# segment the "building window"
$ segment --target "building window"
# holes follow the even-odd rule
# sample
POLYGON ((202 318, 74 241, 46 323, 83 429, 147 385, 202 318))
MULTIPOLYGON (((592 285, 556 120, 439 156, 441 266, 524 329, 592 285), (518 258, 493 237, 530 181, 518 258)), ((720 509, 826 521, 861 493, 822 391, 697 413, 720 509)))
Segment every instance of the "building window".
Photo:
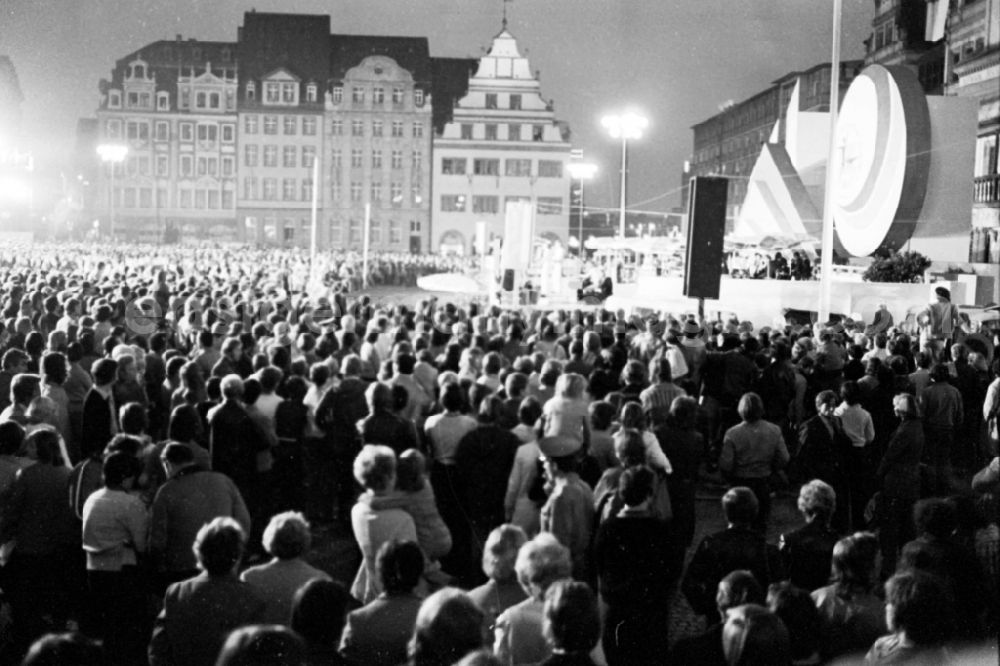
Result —
POLYGON ((378 169, 382 168, 382 150, 373 150, 371 157, 371 165, 373 169, 378 169))
POLYGON ((543 141, 544 137, 544 125, 532 125, 532 140, 538 142, 543 141))
POLYGON ((269 135, 277 135, 278 131, 278 117, 273 115, 265 115, 264 117, 263 126, 264 134, 269 135))
POLYGON ((508 125, 508 140, 513 141, 517 141, 521 140, 521 125, 516 123, 512 123, 508 125))
POLYGON ((465 195, 441 195, 441 208, 442 212, 463 212, 465 209, 465 195))
POLYGON ((361 243, 361 238, 362 234, 361 227, 361 221, 357 219, 351 219, 349 223, 349 243, 353 244, 357 244, 361 243))
POLYGON ((392 150, 391 155, 391 169, 401 169, 403 161, 403 154, 401 150, 392 150))
POLYGON ((199 209, 203 209, 207 208, 207 202, 206 191, 203 189, 195 190, 195 208, 199 209))
POLYGON ((245 95, 248 101, 255 101, 256 97, 256 90, 255 83, 252 81, 246 83, 245 90, 245 95))
POLYGON ((117 90, 113 90, 109 92, 108 103, 108 107, 113 109, 117 109, 121 108, 121 92, 117 90))
POLYGON ((384 136, 383 135, 384 124, 382 120, 373 120, 372 125, 372 135, 378 137, 384 136))
POLYGON ((331 195, 331 200, 338 202, 342 199, 342 190, 340 182, 333 182, 330 189, 331 195))
POLYGON ((179 159, 179 172, 181 177, 190 177, 194 175, 193 157, 190 155, 181 155, 179 159))
POLYGON ((341 86, 337 86, 332 89, 331 99, 333 104, 341 104, 343 100, 343 89, 341 86))
POLYGON ((155 139, 158 141, 169 141, 169 123, 164 121, 157 121, 155 127, 155 139))
POLYGON ((391 201, 394 207, 400 207, 402 203, 402 184, 398 182, 392 182, 390 185, 390 193, 391 201))
POLYGON ((169 159, 167 155, 156 155, 156 175, 159 177, 164 177, 169 176, 169 159))
POLYGON ((218 126, 213 124, 214 125, 199 124, 197 129, 198 133, 198 142, 203 143, 214 144, 218 139, 218 126))
POLYGON ((336 136, 343 136, 343 120, 333 120, 331 124, 331 135, 336 136))
POLYGON ((352 136, 357 136, 359 137, 364 135, 364 125, 362 120, 352 120, 352 136))
POLYGON ((352 102, 356 104, 360 104, 364 103, 365 96, 365 92, 364 88, 359 87, 355 86, 356 87, 352 87, 352 102))
POLYGON ((558 215, 562 213, 563 201, 561 197, 538 197, 537 204, 537 213, 543 215, 558 215))
POLYGON ((414 102, 417 107, 422 107, 424 104, 424 91, 420 89, 414 89, 414 102))
POLYGON ((307 85, 306 92, 306 102, 317 102, 317 86, 314 82, 307 85))
POLYGON ((222 143, 233 143, 235 140, 235 125, 228 123, 221 126, 222 132, 222 143))
POLYGON ((218 209, 220 202, 220 194, 218 190, 207 190, 208 202, 208 209, 218 209))
POLYGON ((297 116, 291 115, 286 115, 283 119, 283 133, 286 135, 295 135, 297 132, 297 116))
POLYGON ((179 207, 183 209, 192 208, 192 201, 193 197, 191 188, 184 187, 179 189, 179 207))
POLYGON ((423 203, 423 199, 421 189, 421 185, 418 183, 414 183, 411 187, 411 198, 414 204, 418 206, 423 203))
POLYGON ((351 184, 351 190, 350 195, 351 201, 356 203, 361 201, 362 197, 362 182, 352 181, 351 184))
POLYGON ((170 205, 168 191, 166 187, 157 187, 156 194, 156 206, 160 208, 169 208, 170 205))
POLYGON ((391 137, 403 137, 403 121, 393 120, 391 127, 391 137))
POLYGON ((461 135, 461 139, 466 140, 471 140, 473 137, 473 125, 467 123, 460 126, 461 135))
POLYGON ((229 190, 222 190, 222 209, 232 210, 235 206, 234 195, 233 191, 229 190))
POLYGON ((222 169, 221 174, 224 177, 231 177, 235 175, 235 159, 231 156, 224 156, 221 160, 222 169))
POLYGON ((497 140, 498 136, 497 125, 491 123, 485 125, 485 139, 488 140, 493 141, 497 140))
POLYGON ((333 168, 341 168, 342 164, 342 153, 341 149, 333 149, 331 153, 331 164, 333 168))
POLYGON ((282 199, 285 201, 292 201, 296 200, 296 179, 292 178, 284 178, 282 182, 282 199))
POLYGON ((392 244, 398 244, 402 242, 402 226, 400 220, 392 219, 389 223, 389 242, 392 244))
POLYGON ((466 170, 467 160, 464 158, 443 158, 442 161, 441 173, 448 175, 462 175, 466 174, 466 170))
POLYGON ((351 168, 359 168, 363 166, 362 149, 352 149, 351 154, 351 168))
POLYGON ((382 226, 380 220, 370 220, 369 239, 371 245, 380 245, 382 242, 382 226))
POLYGON ((411 234, 420 233, 422 226, 420 220, 410 220, 410 230, 411 234))
POLYGON ((277 145, 265 145, 263 155, 263 167, 277 167, 277 145))
POLYGON ((394 87, 392 91, 392 101, 394 105, 401 105, 403 101, 403 96, 404 92, 402 88, 398 87, 394 87))
POLYGON ((317 123, 317 119, 314 117, 308 117, 302 117, 302 134, 308 136, 314 136, 316 133, 317 123))
POLYGON ((282 238, 285 243, 290 243, 294 242, 295 236, 294 220, 286 219, 284 224, 282 228, 282 238))
POLYGON ((256 167, 258 163, 258 146, 253 144, 246 144, 244 152, 244 165, 247 167, 256 167))
POLYGON ((373 103, 376 105, 383 105, 384 103, 385 96, 383 87, 375 87, 373 90, 373 103))
POLYGON ((218 159, 214 157, 209 157, 199 156, 197 159, 197 176, 216 176, 218 172, 218 159))
POLYGON ((303 179, 301 186, 301 199, 304 201, 311 201, 313 196, 313 183, 312 179, 303 179))
POLYGON ((474 175, 480 175, 495 176, 499 175, 499 159, 474 159, 473 170, 474 175))
POLYGON ((330 232, 329 236, 331 243, 338 244, 342 242, 342 225, 341 220, 335 218, 329 219, 329 228, 330 232))
POLYGON ((185 142, 192 142, 194 139, 194 127, 192 123, 188 123, 180 123, 180 141, 185 142))
POLYGON ((485 109, 497 109, 498 105, 497 94, 495 93, 487 93, 485 96, 485 109))
POLYGON ((420 172, 423 168, 423 155, 422 151, 418 150, 414 150, 412 154, 412 169, 416 172, 420 172))
POLYGON ((315 146, 302 146, 302 159, 301 166, 304 167, 309 168, 313 167, 313 163, 315 158, 315 146))
POLYGON ((248 115, 244 117, 244 130, 246 134, 258 134, 258 115, 248 115))
POLYGON ((262 199, 269 201, 277 200, 277 178, 264 178, 262 182, 262 199))
POLYGON ((382 184, 379 182, 372 182, 370 186, 370 202, 382 202, 382 184))
POLYGON ((282 102, 286 104, 293 104, 297 103, 298 87, 297 83, 282 83, 282 102))
POLYGON ((509 106, 511 110, 521 110, 522 106, 522 96, 519 94, 511 94, 509 98, 509 106))
POLYGON ((490 214, 496 214, 499 209, 499 197, 495 196, 473 196, 473 213, 490 214))
POLYGON ((157 93, 157 111, 169 111, 169 92, 161 91, 157 93))
POLYGON ((297 156, 298 151, 296 146, 284 146, 282 153, 282 166, 286 168, 293 168, 297 166, 297 156))
POLYGON ((422 138, 424 135, 424 126, 422 122, 416 121, 413 124, 413 138, 422 138))
POLYGON ((121 137, 121 120, 113 119, 107 121, 105 132, 107 137, 116 139, 121 137))
POLYGON ((539 177, 546 177, 559 178, 563 177, 563 164, 561 161, 549 160, 539 160, 538 165, 538 173, 539 177))
POLYGON ((531 159, 507 159, 505 163, 505 175, 515 177, 531 177, 531 159))

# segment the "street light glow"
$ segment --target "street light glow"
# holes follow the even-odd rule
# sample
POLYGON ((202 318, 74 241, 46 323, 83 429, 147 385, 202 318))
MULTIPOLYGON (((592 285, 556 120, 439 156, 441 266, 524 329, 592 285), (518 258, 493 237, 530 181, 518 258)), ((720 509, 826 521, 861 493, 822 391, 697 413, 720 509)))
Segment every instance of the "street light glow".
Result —
POLYGON ((619 139, 640 139, 643 131, 648 127, 648 119, 634 111, 629 110, 619 114, 613 114, 605 116, 602 120, 602 126, 606 128, 612 138, 619 139))
POLYGON ((593 178, 596 174, 598 167, 596 164, 583 162, 569 162, 566 167, 572 179, 581 180, 588 180, 593 178))
POLYGON ((128 152, 128 146, 121 144, 99 144, 96 149, 98 154, 102 161, 113 163, 119 163, 125 160, 128 152))

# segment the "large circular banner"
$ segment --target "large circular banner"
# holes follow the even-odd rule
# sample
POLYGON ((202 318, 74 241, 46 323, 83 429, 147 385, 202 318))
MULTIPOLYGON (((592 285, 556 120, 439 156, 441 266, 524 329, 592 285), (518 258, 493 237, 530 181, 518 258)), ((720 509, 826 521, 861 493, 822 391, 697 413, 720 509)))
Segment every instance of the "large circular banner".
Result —
POLYGON ((897 250, 910 238, 921 212, 927 187, 930 162, 930 122, 926 98, 915 73, 903 67, 871 65, 852 81, 841 105, 835 133, 835 166, 837 170, 833 195, 835 230, 844 248, 853 256, 867 256, 879 249, 897 250))

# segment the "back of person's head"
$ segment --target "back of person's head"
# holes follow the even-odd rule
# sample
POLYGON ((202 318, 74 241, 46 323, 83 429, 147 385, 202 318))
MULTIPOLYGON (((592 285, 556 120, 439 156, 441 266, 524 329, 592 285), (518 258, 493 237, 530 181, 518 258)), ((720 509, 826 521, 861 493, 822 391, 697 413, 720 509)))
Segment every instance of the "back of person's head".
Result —
POLYGON ((919 571, 905 570, 897 573, 886 582, 885 587, 886 616, 890 631, 897 632, 905 632, 906 638, 919 646, 937 645, 946 642, 951 636, 954 626, 952 610, 954 606, 950 593, 942 580, 932 575, 919 571))
POLYGON ((484 642, 483 627, 484 615, 465 592, 451 587, 446 587, 432 594, 424 600, 417 615, 414 631, 409 647, 409 656, 413 666, 442 666, 454 664, 467 654, 480 649, 484 642))
POLYGON ((21 662, 22 666, 102 666, 106 663, 104 651, 99 643, 77 632, 49 633, 37 639, 31 646, 27 654, 21 662))
POLYGON ((762 604, 765 599, 762 587, 756 578, 749 570, 733 570, 721 579, 718 585, 716 599, 719 610, 723 613, 730 608, 749 603, 762 604))
POLYGON ((792 658, 797 661, 806 660, 815 655, 819 649, 823 630, 820 616, 814 601, 808 591, 795 587, 788 580, 768 586, 767 606, 785 625, 789 633, 792 658))
POLYGON ((148 426, 148 419, 146 410, 140 403, 134 402, 130 402, 120 407, 119 414, 119 420, 122 432, 129 434, 138 435, 142 435, 148 426))
POLYGON ((482 424, 496 424, 503 418, 504 412, 503 400, 494 394, 485 397, 479 405, 478 416, 478 421, 482 424))
POLYGON ((11 381, 10 388, 10 397, 12 402, 19 405, 26 405, 38 396, 39 390, 40 376, 32 373, 21 373, 14 376, 11 381))
POLYGON ((140 471, 140 464, 136 457, 124 452, 115 452, 106 456, 103 462, 102 471, 102 476, 104 481, 104 485, 109 488, 118 488, 122 486, 127 479, 133 478, 137 477, 140 471))
POLYGON ((653 492, 653 485, 655 477, 652 471, 643 464, 626 468, 619 478, 618 494, 627 507, 637 507, 651 497, 653 492))
POLYGON ((723 649, 727 665, 732 666, 786 666, 791 664, 791 644, 788 630, 777 616, 762 606, 754 604, 745 604, 729 611, 722 635, 723 649))
POLYGON ((426 477, 426 458, 419 450, 410 448, 400 454, 397 461, 396 472, 397 477, 396 488, 403 492, 418 492, 424 489, 426 477))
POLYGON ((539 400, 534 396, 527 396, 521 402, 518 409, 518 420, 521 425, 534 426, 543 413, 543 409, 539 400))
POLYGON ((741 398, 738 404, 737 410, 740 417, 747 423, 754 423, 762 419, 764 415, 764 408, 762 399, 757 393, 751 392, 747 392, 741 398))
POLYGON ((832 486, 819 479, 814 479, 801 486, 797 503, 798 510, 811 520, 817 520, 822 524, 828 524, 835 510, 836 504, 836 494, 832 486))
POLYGON ((311 543, 311 536, 310 525, 302 513, 290 511, 273 515, 263 533, 262 543, 267 552, 278 559, 285 560, 296 558, 301 556, 309 550, 311 543))
POLYGON ((591 402, 588 408, 591 426, 594 430, 603 431, 609 430, 616 414, 615 407, 610 402, 603 400, 591 402))
POLYGON ((508 399, 518 399, 522 398, 524 393, 527 388, 529 383, 529 379, 527 375, 520 372, 514 371, 507 375, 504 385, 508 399))
POLYGON ((465 396, 461 386, 456 383, 450 383, 445 385, 442 391, 440 401, 442 406, 446 411, 455 412, 461 411, 465 404, 465 396))
POLYGON ((621 406, 619 421, 622 428, 628 428, 642 431, 646 426, 646 416, 641 405, 636 402, 628 402, 621 406))
POLYGON ((390 447, 383 445, 366 444, 356 457, 353 466, 353 473, 355 478, 362 487, 376 491, 387 490, 394 482, 396 474, 396 457, 394 452, 390 447))
POLYGON ((44 464, 55 466, 60 466, 64 464, 59 444, 59 436, 56 431, 48 427, 44 427, 33 431, 25 437, 25 444, 26 448, 35 450, 35 454, 38 462, 44 464))
POLYGON ((284 375, 283 371, 279 368, 273 365, 269 365, 256 373, 257 378, 260 383, 261 389, 263 393, 273 393, 277 388, 281 382, 284 375))
POLYGON ((515 563, 520 549, 527 542, 527 536, 521 527, 511 524, 504 524, 491 531, 486 541, 483 551, 482 568, 487 577, 498 582, 505 582, 511 580, 516 576, 515 563))
POLYGON ((519 551, 515 564, 515 568, 519 582, 526 592, 540 600, 545 591, 552 582, 571 576, 572 567, 569 549, 564 546, 550 533, 544 531, 523 545, 519 551))
POLYGON ((313 579, 298 589, 293 598, 290 622, 291 629, 301 636, 309 646, 317 646, 335 649, 339 646, 348 611, 355 602, 346 588, 339 582, 320 579, 313 579))
POLYGON ((613 435, 614 448, 616 456, 622 465, 626 467, 643 464, 646 459, 646 452, 642 434, 639 430, 632 428, 623 428, 613 435))
POLYGON ((424 570, 425 560, 420 547, 412 541, 389 540, 381 545, 376 556, 376 572, 384 590, 389 595, 410 594, 419 583, 424 570))
POLYGON ((739 486, 730 489, 724 494, 721 500, 723 511, 728 522, 735 525, 746 525, 752 523, 756 517, 759 509, 759 503, 757 497, 749 487, 739 486))
POLYGON ((374 382, 367 388, 365 393, 369 408, 371 412, 391 410, 393 403, 392 389, 387 385, 380 382, 374 382))
POLYGON ((245 388, 243 379, 237 374, 231 374, 223 377, 220 388, 223 397, 228 400, 233 400, 240 399, 244 394, 245 388))
POLYGON ((645 382, 645 377, 646 373, 643 364, 639 361, 630 359, 623 369, 622 374, 623 382, 627 384, 641 384, 645 382))
POLYGON ((242 558, 246 541, 246 535, 242 527, 234 519, 227 517, 218 517, 204 525, 198 532, 193 547, 199 567, 211 576, 221 576, 232 572, 242 558))
POLYGON ((15 421, 9 420, 0 422, 0 455, 7 455, 11 456, 16 455, 23 445, 25 438, 25 432, 23 427, 15 421))
POLYGON ((670 362, 668 358, 665 356, 657 360, 655 367, 655 372, 657 380, 661 382, 670 382, 672 379, 672 370, 670 362))
POLYGON ((936 383, 944 384, 950 382, 950 371, 946 363, 940 363, 933 366, 930 371, 931 379, 936 383))
POLYGON ((161 460, 174 466, 184 466, 194 462, 194 453, 188 445, 179 441, 169 441, 164 448, 161 454, 161 460))
POLYGON ((586 583, 569 580, 563 580, 553 584, 546 592, 543 613, 543 633, 552 648, 567 653, 589 653, 596 646, 601 634, 601 621, 596 596, 586 583))
POLYGON ((304 642, 295 632, 283 625, 251 625, 238 628, 232 631, 225 642, 215 662, 215 666, 300 666, 305 664, 306 651, 304 642))
POLYGON ((694 398, 687 396, 678 396, 672 401, 669 413, 669 423, 677 428, 684 429, 693 429, 696 424, 698 409, 698 403, 694 398))
POLYGON ((927 534, 939 540, 947 539, 955 530, 957 526, 957 518, 954 505, 948 500, 943 498, 929 498, 918 501, 913 507, 913 521, 915 530, 918 535, 927 534))
POLYGON ((877 539, 873 534, 865 532, 858 532, 838 541, 834 547, 831 560, 831 568, 832 578, 843 593, 852 590, 870 590, 874 582, 875 566, 879 547, 877 539))

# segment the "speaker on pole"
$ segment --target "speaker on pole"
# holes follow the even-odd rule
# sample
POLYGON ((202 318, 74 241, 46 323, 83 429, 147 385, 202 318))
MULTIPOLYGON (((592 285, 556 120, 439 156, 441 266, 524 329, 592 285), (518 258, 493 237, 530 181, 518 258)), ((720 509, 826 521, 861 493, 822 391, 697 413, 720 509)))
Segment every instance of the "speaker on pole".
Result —
POLYGON ((699 176, 691 179, 688 215, 688 228, 685 266, 684 297, 717 300, 719 296, 725 226, 728 182, 727 178, 699 176))

